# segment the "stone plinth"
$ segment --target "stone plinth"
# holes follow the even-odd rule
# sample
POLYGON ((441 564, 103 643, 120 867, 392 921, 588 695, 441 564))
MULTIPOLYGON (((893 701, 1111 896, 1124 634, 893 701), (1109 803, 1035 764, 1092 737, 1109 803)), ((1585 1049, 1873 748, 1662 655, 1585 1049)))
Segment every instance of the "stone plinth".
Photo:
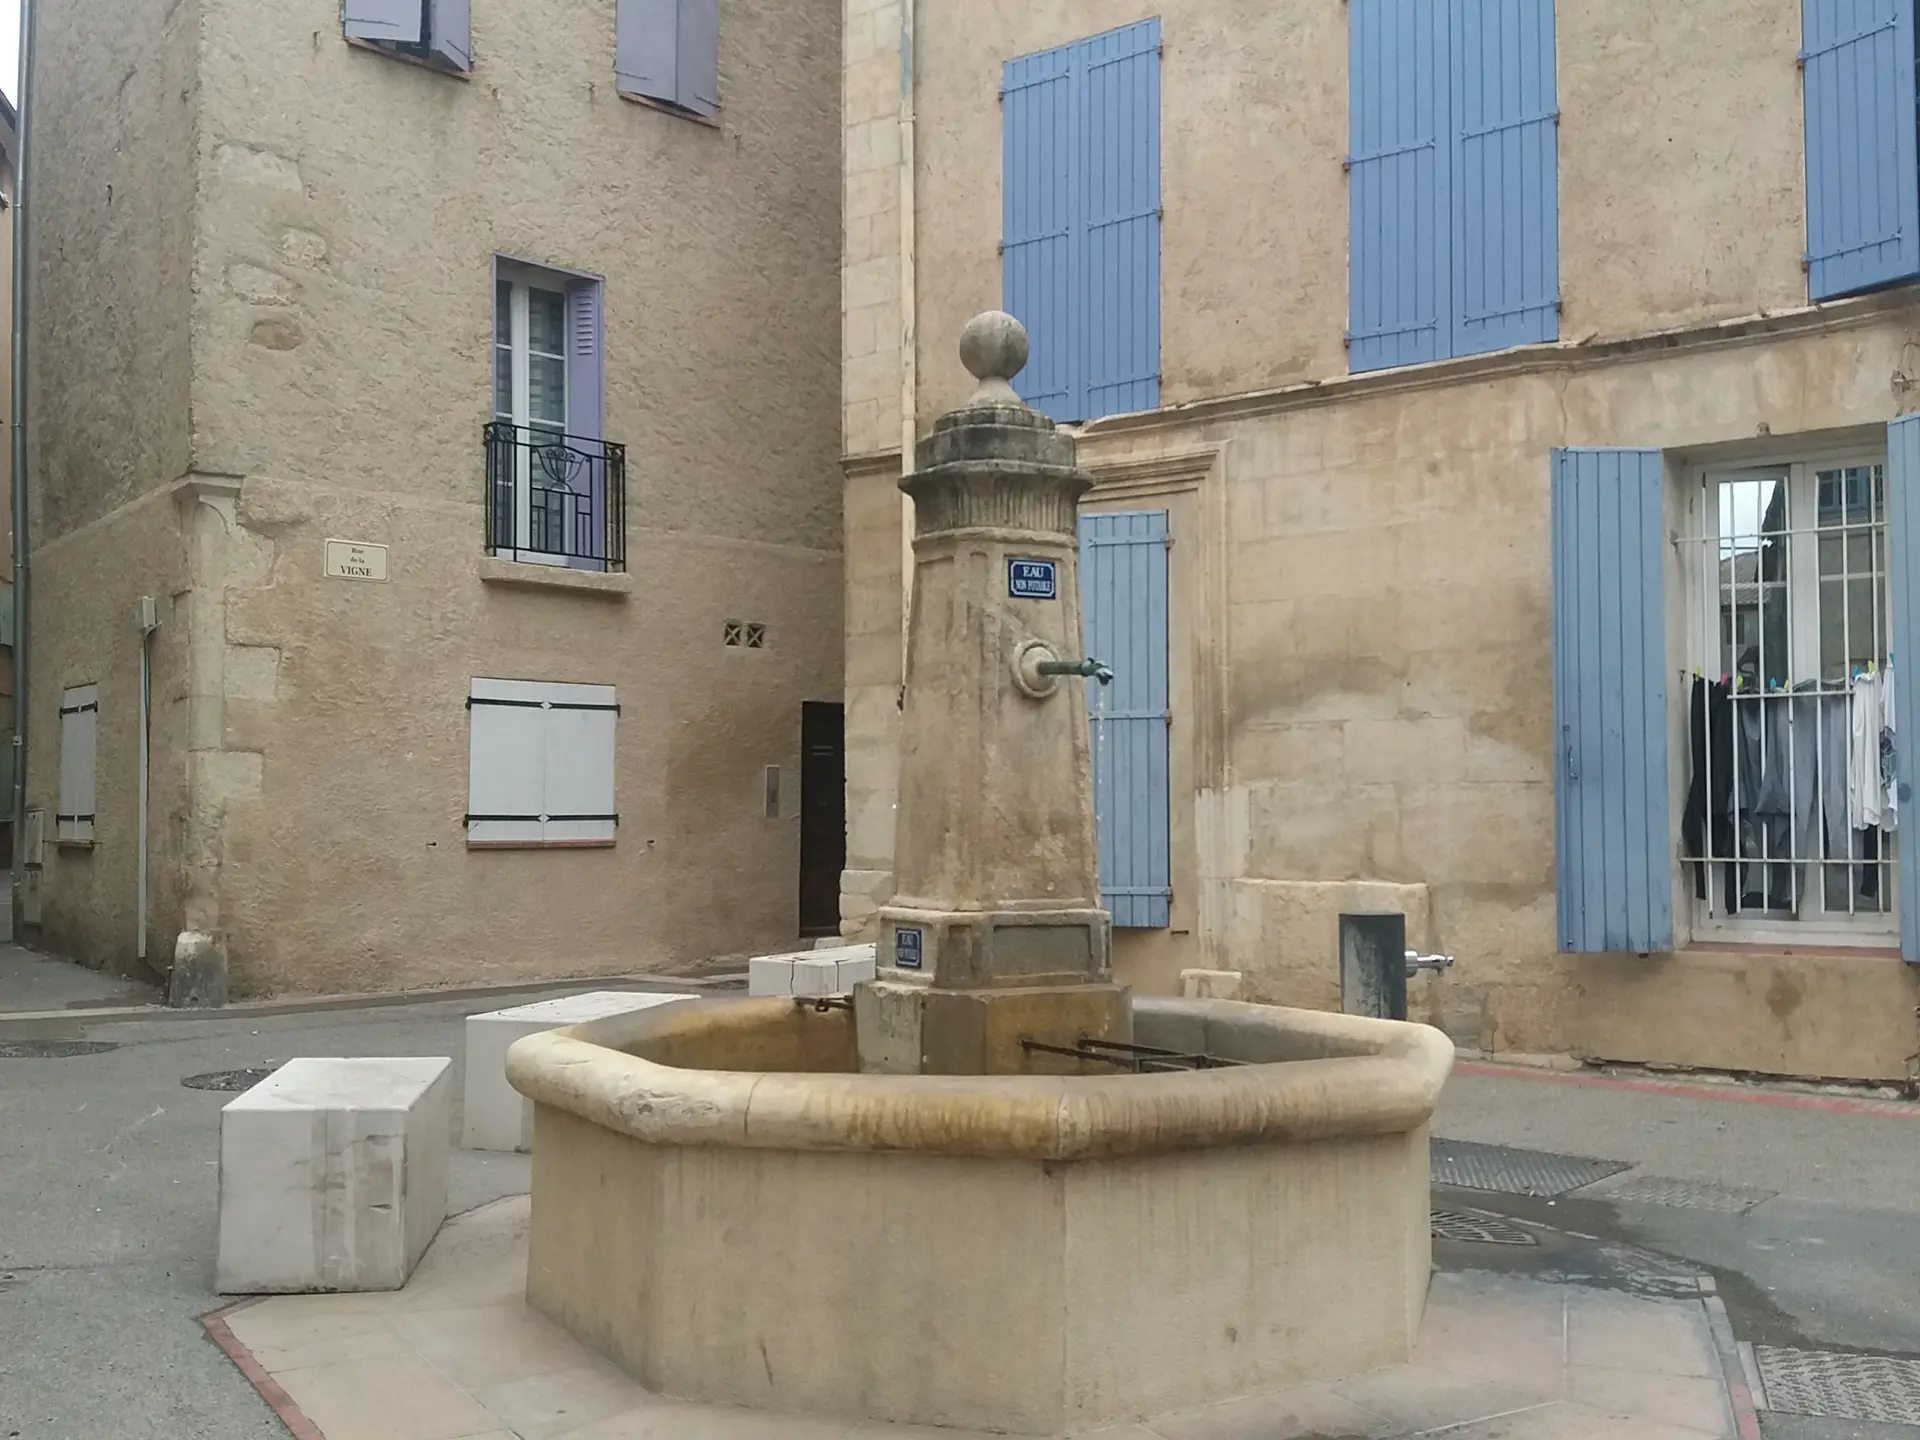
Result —
POLYGON ((533 1139, 533 1107, 510 1086, 505 1075, 506 1054, 513 1043, 530 1034, 663 1005, 693 1003, 701 997, 687 993, 589 992, 467 1017, 465 1024, 465 1080, 463 1096, 463 1145, 468 1149, 506 1152, 531 1150, 533 1139))
POLYGON ((400 1289, 445 1218, 451 1138, 451 1060, 446 1058, 306 1058, 294 1060, 222 1109, 216 1290, 227 1295, 400 1289))
POLYGON ((532 1305, 655 1390, 701 1402, 1033 1435, 1078 1433, 1306 1381, 1331 1381, 1408 1360, 1430 1277, 1427 1123, 1451 1063, 1452 1047, 1437 1031, 1402 1023, 1219 1002, 1140 1000, 1136 1023, 1142 1042, 1246 1061, 1230 1069, 1152 1075, 954 1077, 821 1073, 854 1065, 854 1017, 773 1000, 739 1000, 615 1019, 522 1040, 509 1057, 510 1078, 539 1105, 527 1295, 532 1305), (830 1215, 843 1245, 795 1245, 796 1217, 830 1215))

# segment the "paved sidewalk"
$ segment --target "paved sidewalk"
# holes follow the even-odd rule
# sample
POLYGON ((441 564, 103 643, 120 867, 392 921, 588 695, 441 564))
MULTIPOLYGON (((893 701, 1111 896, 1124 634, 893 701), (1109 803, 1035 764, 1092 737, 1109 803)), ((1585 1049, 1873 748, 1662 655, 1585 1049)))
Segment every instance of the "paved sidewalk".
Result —
MULTIPOLYGON (((278 1298, 240 1306, 210 1327, 298 1434, 333 1440, 551 1440, 886 1440, 911 1436, 985 1440, 972 1434, 685 1404, 655 1397, 527 1308, 523 1300, 529 1200, 515 1196, 450 1221, 406 1289, 393 1294, 278 1298)), ((1641 1296, 1535 1279, 1470 1273, 1437 1276, 1413 1362, 1338 1383, 1250 1398, 1102 1433, 1111 1440, 1382 1440, 1443 1432, 1451 1440, 1720 1440, 1737 1434, 1707 1304, 1700 1297, 1641 1296)))

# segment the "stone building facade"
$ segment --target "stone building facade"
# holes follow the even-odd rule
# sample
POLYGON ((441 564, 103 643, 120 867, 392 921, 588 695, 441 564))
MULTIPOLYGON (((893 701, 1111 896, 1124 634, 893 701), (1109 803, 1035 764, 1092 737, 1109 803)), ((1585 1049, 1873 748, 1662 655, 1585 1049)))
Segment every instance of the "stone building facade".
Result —
MULTIPOLYGON (((1752 774, 1712 798, 1714 839, 1693 838, 1693 692, 1782 737, 1824 730, 1786 707, 1847 717, 1866 675, 1904 697, 1920 557, 1920 446, 1906 456, 1920 350, 1920 174, 1913 155, 1913 3, 1868 27, 1836 0, 1554 7, 1550 0, 1274 4, 845 0, 843 300, 848 852, 842 932, 865 935, 889 894, 904 610, 901 444, 966 393, 952 345, 970 313, 1010 308, 1034 334, 1023 394, 1075 428, 1097 487, 1085 503, 1084 544, 1147 516, 1165 537, 1106 603, 1120 644, 1166 665, 1111 728, 1100 832, 1112 906, 1152 903, 1114 936, 1119 977, 1164 994, 1187 966, 1241 971, 1256 998, 1338 1008, 1340 913, 1401 910, 1411 945, 1453 953, 1455 968, 1413 982, 1412 1012, 1483 1048, 1795 1075, 1905 1080, 1920 1069, 1920 848, 1895 829, 1843 823, 1844 797, 1785 830, 1756 808, 1752 774)), ((1911 795, 1911 734, 1897 743, 1897 793, 1911 795)))
POLYGON ((840 702, 841 516, 834 458, 838 0, 178 0, 46 7, 36 63, 30 802, 40 821, 27 907, 44 945, 102 967, 166 972, 177 955, 225 968, 233 994, 366 991, 654 970, 792 942, 797 932, 803 706, 840 702), (151 663, 150 762, 141 776, 142 647, 151 663), (148 899, 140 914, 143 789, 148 899))

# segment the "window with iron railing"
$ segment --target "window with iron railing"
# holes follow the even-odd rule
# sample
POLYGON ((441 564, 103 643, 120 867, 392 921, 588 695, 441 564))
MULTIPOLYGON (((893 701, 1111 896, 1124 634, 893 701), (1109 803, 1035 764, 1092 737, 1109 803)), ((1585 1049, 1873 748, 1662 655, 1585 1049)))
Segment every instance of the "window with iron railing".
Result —
POLYGON ((601 570, 624 569, 625 447, 603 438, 602 286, 595 278, 496 257, 492 422, 485 427, 486 475, 486 543, 489 553, 527 563, 601 570))
POLYGON ((1898 809, 1892 773, 1895 728, 1890 667, 1895 663, 1888 605, 1886 478, 1881 456, 1844 456, 1704 472, 1688 501, 1688 533, 1679 539, 1687 578, 1690 671, 1682 676, 1687 716, 1687 795, 1682 841, 1697 937, 1862 940, 1894 930, 1898 809))

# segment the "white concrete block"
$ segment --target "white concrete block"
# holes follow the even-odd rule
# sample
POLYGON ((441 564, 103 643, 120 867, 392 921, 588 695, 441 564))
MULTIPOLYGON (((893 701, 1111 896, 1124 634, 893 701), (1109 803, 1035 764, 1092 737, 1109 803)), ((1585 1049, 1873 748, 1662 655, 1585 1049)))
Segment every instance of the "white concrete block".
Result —
POLYGON ((701 997, 687 993, 590 992, 468 1017, 465 1025, 464 1147, 490 1151, 528 1151, 532 1146, 533 1108, 506 1080, 505 1063, 508 1048, 523 1036, 656 1007, 694 1002, 701 997))
POLYGON ((230 1295, 400 1289, 446 1215, 452 1104, 450 1058, 306 1058, 294 1060, 222 1109, 216 1290, 230 1295))
POLYGON ((1242 972, 1205 969, 1185 969, 1180 972, 1183 999, 1238 1000, 1243 977, 1242 972))
POLYGON ((835 996, 849 993, 856 983, 874 978, 877 950, 873 943, 840 945, 786 954, 749 959, 749 996, 760 997, 788 995, 810 996, 835 996))

